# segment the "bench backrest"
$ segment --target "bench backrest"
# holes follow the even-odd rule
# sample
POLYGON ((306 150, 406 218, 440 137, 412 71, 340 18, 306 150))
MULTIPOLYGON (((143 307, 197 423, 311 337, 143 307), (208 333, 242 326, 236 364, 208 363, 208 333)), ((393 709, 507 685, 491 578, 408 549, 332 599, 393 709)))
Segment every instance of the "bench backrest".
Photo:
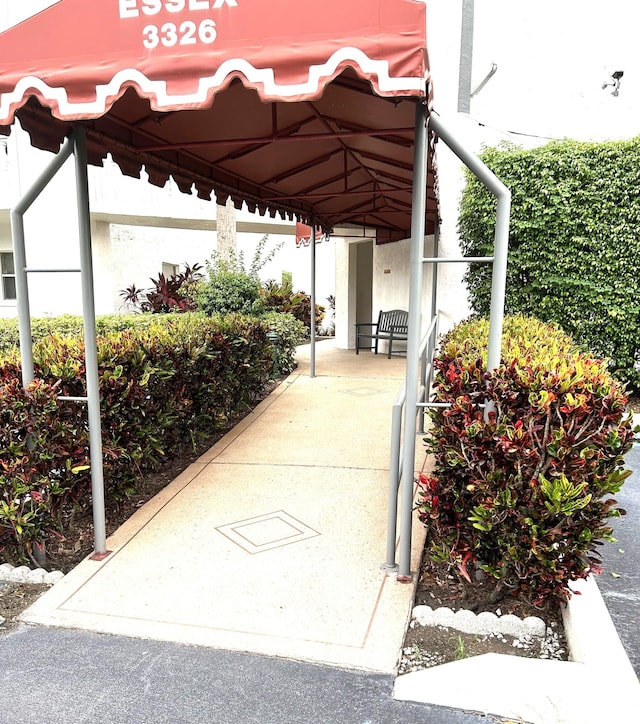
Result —
POLYGON ((407 328, 408 324, 408 312, 403 310, 380 311, 378 322, 378 333, 383 332, 389 333, 394 328, 407 328))

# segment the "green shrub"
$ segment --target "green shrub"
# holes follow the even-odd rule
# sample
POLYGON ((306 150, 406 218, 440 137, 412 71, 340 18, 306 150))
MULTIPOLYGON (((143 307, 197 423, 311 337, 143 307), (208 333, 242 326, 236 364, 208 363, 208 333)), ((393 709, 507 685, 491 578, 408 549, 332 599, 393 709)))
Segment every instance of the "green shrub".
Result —
MULTIPOLYGON (((280 284, 271 280, 265 283, 261 290, 262 301, 265 309, 288 313, 292 315, 303 323, 307 330, 311 330, 311 297, 303 291, 294 292, 291 281, 287 280, 280 284)), ((316 332, 320 328, 324 315, 324 307, 315 304, 315 316, 316 332)))
POLYGON ((267 252, 268 235, 264 235, 256 245, 251 262, 247 265, 242 252, 229 258, 223 258, 218 252, 214 252, 206 265, 208 278, 198 285, 197 296, 198 308, 210 315, 215 314, 238 313, 246 315, 256 315, 261 313, 264 309, 259 272, 266 264, 272 260, 284 242, 280 243, 267 252))
MULTIPOLYGON (((631 140, 601 143, 555 142, 533 150, 515 148, 486 150, 481 158, 511 190, 512 195, 506 299, 507 313, 528 315, 557 323, 590 351, 610 361, 610 370, 622 381, 630 384, 635 392, 640 392, 640 198, 637 192, 640 176, 640 141, 640 137, 631 140)), ((485 255, 492 253, 495 218, 495 199, 473 176, 469 175, 461 200, 459 226, 464 254, 485 255)), ((488 316, 491 292, 491 268, 487 265, 471 265, 466 276, 472 308, 481 316, 488 316)))
POLYGON ((200 284, 198 292, 198 307, 208 315, 232 313, 238 313, 247 315, 258 314, 262 311, 262 301, 260 293, 261 284, 258 278, 232 268, 222 260, 218 260, 214 265, 208 265, 208 278, 200 284))
MULTIPOLYGON (((148 315, 152 323, 98 336, 98 354, 105 492, 108 499, 121 499, 131 494, 145 472, 157 470, 163 462, 201 436, 209 436, 258 399, 268 381, 273 377, 273 349, 267 338, 268 324, 258 319, 238 316, 214 317, 191 313, 175 315, 148 315)), ((2 407, 0 438, 0 528, 0 549, 8 535, 23 553, 28 540, 46 538, 48 529, 59 529, 64 518, 58 511, 90 506, 90 471, 86 463, 88 456, 86 409, 82 402, 58 401, 57 395, 86 396, 84 373, 84 344, 80 338, 48 334, 34 344, 35 383, 25 394, 21 389, 18 351, 10 351, 0 365, 0 403, 2 407)))
POLYGON ((612 535, 606 519, 622 514, 613 497, 631 471, 623 470, 623 456, 632 444, 631 424, 623 417, 626 401, 621 385, 611 376, 603 362, 578 350, 570 338, 554 326, 518 316, 505 319, 501 366, 490 373, 486 373, 487 320, 463 322, 444 338, 436 361, 435 401, 452 403, 450 408, 430 412, 434 424, 426 439, 427 449, 435 455, 433 474, 421 476, 420 517, 428 528, 428 552, 433 560, 448 561, 462 576, 471 578, 474 563, 496 581, 496 596, 515 589, 538 603, 569 597, 568 583, 598 570, 601 558, 597 548, 612 535), (486 422, 480 407, 486 397, 496 405, 486 422))
POLYGON ((273 373, 275 377, 288 374, 296 367, 295 359, 296 347, 307 340, 307 329, 303 323, 291 314, 271 311, 264 314, 261 319, 268 330, 268 335, 274 335, 273 373))

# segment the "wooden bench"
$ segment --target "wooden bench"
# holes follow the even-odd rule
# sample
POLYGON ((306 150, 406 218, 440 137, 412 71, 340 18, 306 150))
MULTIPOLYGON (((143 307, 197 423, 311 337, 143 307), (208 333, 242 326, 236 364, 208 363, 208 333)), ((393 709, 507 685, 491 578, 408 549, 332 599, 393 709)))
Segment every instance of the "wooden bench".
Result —
POLYGON ((380 311, 377 323, 356 323, 356 354, 359 354, 360 346, 360 340, 365 339, 370 340, 368 349, 373 349, 376 355, 378 352, 378 345, 380 340, 388 341, 388 358, 391 358, 393 343, 395 341, 406 341, 408 330, 408 312, 403 310, 380 311))

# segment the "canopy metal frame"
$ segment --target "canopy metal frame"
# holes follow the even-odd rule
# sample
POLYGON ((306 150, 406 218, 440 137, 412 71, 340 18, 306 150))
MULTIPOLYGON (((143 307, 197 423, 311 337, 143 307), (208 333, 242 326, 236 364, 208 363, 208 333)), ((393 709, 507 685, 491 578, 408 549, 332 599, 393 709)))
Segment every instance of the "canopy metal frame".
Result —
MULTIPOLYGON (((499 365, 504 311, 510 204, 510 192, 462 141, 453 134, 434 111, 428 111, 424 102, 417 100, 415 106, 415 131, 412 194, 409 305, 406 380, 393 408, 389 503, 385 570, 398 572, 398 581, 412 581, 411 562, 412 515, 415 493, 414 471, 417 433, 423 431, 424 400, 429 386, 425 358, 434 354, 437 331, 437 270, 440 262, 492 262, 493 271, 488 358, 488 370, 499 365), (493 257, 446 259, 439 257, 436 244, 435 257, 423 257, 424 245, 428 170, 427 166, 429 127, 496 196, 498 201, 493 257), (434 264, 431 295, 432 316, 427 341, 421 338, 424 263, 434 264), (397 564, 396 555, 397 510, 400 486, 400 532, 397 564)), ((94 534, 94 558, 101 559, 107 555, 100 405, 88 182, 86 133, 82 127, 76 126, 56 156, 11 211, 11 221, 16 267, 16 282, 23 383, 26 387, 34 378, 34 370, 28 282, 28 274, 38 272, 81 273, 87 395, 83 398, 59 398, 87 402, 90 448, 94 534), (75 160, 77 202, 79 229, 80 269, 40 269, 27 267, 23 216, 72 154, 75 160)), ((311 267, 311 309, 315 309, 316 281, 315 218, 312 217, 310 261, 311 267)), ((311 337, 311 378, 316 376, 315 325, 312 312, 311 337)), ((435 236, 437 241, 438 228, 436 223, 435 236)))
MULTIPOLYGON (((382 568, 388 572, 397 571, 397 580, 406 583, 413 581, 411 566, 413 511, 416 490, 415 469, 416 437, 423 429, 424 408, 430 405, 425 399, 429 393, 433 356, 437 331, 437 270, 440 263, 487 262, 492 264, 492 280, 487 369, 495 369, 500 363, 505 300, 511 192, 462 140, 458 138, 434 111, 428 113, 417 103, 414 155, 414 177, 410 263, 410 283, 406 379, 393 407, 386 560, 382 568), (464 164, 497 198, 497 206, 493 257, 442 258, 438 256, 438 226, 435 230, 435 257, 424 257, 424 215, 426 196, 428 126, 447 145, 464 164), (425 335, 421 337, 423 285, 423 271, 425 262, 434 265, 431 295, 432 317, 425 335), (396 564, 396 532, 398 513, 398 499, 400 503, 400 534, 398 544, 398 560, 396 564), (422 421, 418 427, 418 415, 422 421)), ((493 407, 488 401, 484 406, 485 419, 493 407)))
POLYGON ((22 373, 22 382, 25 387, 34 381, 34 365, 28 281, 29 273, 80 273, 81 279, 87 396, 83 397, 59 397, 61 401, 86 402, 88 415, 94 534, 94 560, 107 557, 104 485, 96 327, 89 196, 87 165, 86 137, 84 129, 78 127, 73 130, 59 152, 10 212, 15 263, 17 302, 22 373), (24 223, 24 215, 72 155, 74 155, 79 236, 80 269, 49 269, 29 268, 27 264, 24 223))

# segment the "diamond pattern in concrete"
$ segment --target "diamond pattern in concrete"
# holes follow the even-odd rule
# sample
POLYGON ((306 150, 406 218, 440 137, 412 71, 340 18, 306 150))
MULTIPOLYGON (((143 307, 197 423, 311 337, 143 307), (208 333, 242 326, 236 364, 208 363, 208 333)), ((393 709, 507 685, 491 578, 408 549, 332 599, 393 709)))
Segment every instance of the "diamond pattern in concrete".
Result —
POLYGON ((317 531, 312 529, 283 511, 275 512, 225 525, 215 529, 249 553, 253 554, 298 542, 320 535, 317 531))

